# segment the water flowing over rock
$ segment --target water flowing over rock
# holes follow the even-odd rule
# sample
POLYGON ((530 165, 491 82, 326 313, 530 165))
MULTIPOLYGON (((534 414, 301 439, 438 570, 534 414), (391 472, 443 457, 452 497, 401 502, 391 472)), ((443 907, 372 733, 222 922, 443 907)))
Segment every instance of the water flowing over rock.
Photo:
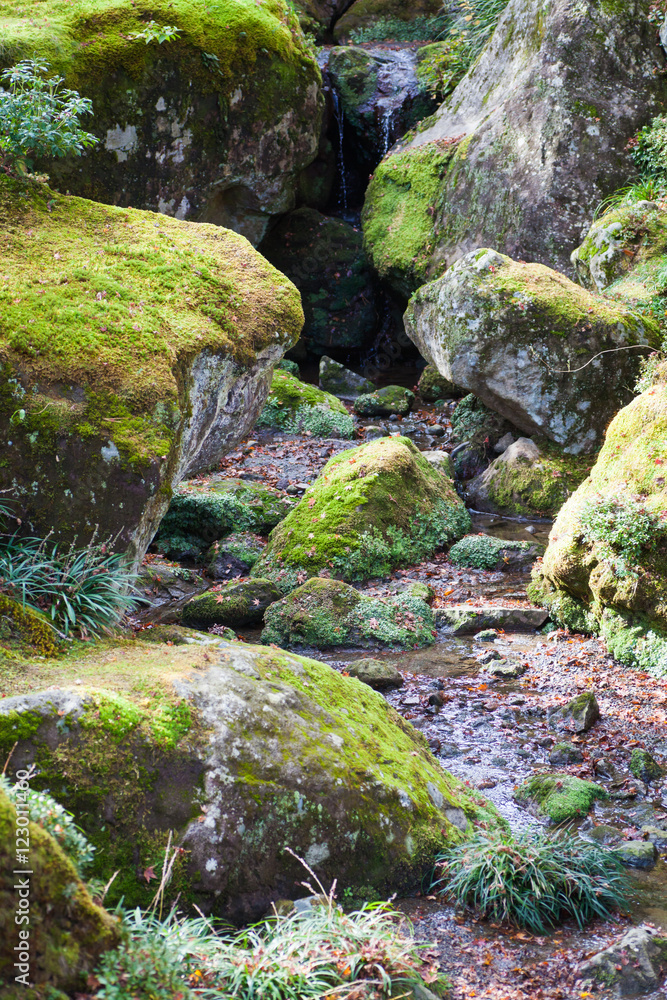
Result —
POLYGON ((590 294, 559 273, 539 264, 525 264, 490 250, 479 249, 458 260, 441 278, 425 285, 412 297, 405 317, 406 331, 425 357, 448 379, 474 393, 485 403, 527 434, 539 433, 562 446, 566 453, 576 454, 594 450, 600 442, 608 421, 629 398, 641 357, 650 351, 633 349, 636 345, 657 346, 659 339, 657 323, 619 304, 590 294))
POLYGON ((4 180, 0 185, 0 216, 5 240, 3 270, 12 301, 5 303, 0 342, 0 438, 4 457, 0 472, 0 488, 13 491, 21 515, 39 534, 86 543, 97 529, 140 559, 157 529, 175 486, 185 477, 215 464, 252 426, 267 395, 273 365, 298 338, 303 318, 297 290, 240 236, 223 229, 59 195, 39 183, 4 180), (32 265, 40 276, 38 284, 25 269, 25 240, 31 239, 32 265))
POLYGON ((626 5, 588 0, 574 6, 567 0, 510 0, 488 47, 432 119, 398 143, 376 171, 367 195, 363 224, 371 257, 380 274, 389 278, 397 288, 415 287, 479 245, 488 245, 516 257, 548 264, 570 272, 570 253, 578 245, 599 201, 637 175, 626 147, 629 137, 661 110, 667 93, 664 55, 655 42, 655 30, 648 20, 648 0, 626 5), (410 243, 410 252, 401 257, 405 243, 410 243), (429 161, 440 158, 436 168, 429 161))
MULTIPOLYGON (((184 219, 196 219, 232 228, 258 244, 271 218, 294 208, 299 173, 315 158, 318 149, 322 104, 320 74, 290 9, 279 0, 256 4, 250 0, 225 0, 210 6, 175 0, 165 6, 164 21, 180 30, 176 38, 163 44, 135 36, 146 30, 142 6, 116 0, 101 6, 92 0, 73 5, 64 0, 50 0, 40 5, 40 13, 51 16, 31 28, 31 54, 52 61, 67 83, 93 102, 94 116, 87 125, 102 141, 83 157, 44 163, 56 187, 99 201, 153 210, 184 219)), ((5 66, 27 55, 21 20, 11 16, 23 12, 16 0, 2 0, 3 50, 0 63, 5 66)))

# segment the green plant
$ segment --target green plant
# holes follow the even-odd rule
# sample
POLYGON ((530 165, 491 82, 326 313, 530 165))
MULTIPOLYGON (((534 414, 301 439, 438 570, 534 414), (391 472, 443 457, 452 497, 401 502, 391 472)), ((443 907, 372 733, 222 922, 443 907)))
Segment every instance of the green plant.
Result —
POLYGON ((94 537, 85 548, 76 548, 73 544, 62 552, 58 545, 48 539, 24 538, 15 533, 0 535, 0 592, 46 614, 56 628, 66 636, 73 632, 83 635, 96 634, 117 624, 125 613, 135 606, 141 599, 135 589, 136 576, 129 568, 123 555, 109 552, 106 543, 97 543, 94 537))
MULTIPOLYGON (((160 44, 174 39, 180 34, 180 30, 176 26, 168 25, 159 25, 156 21, 150 20, 144 29, 129 36, 134 40, 143 40, 147 45, 156 40, 160 44)), ((217 60, 217 57, 212 57, 217 60)))
POLYGON ((530 549, 530 543, 525 541, 509 540, 481 534, 467 535, 453 545, 448 554, 449 561, 456 565, 488 570, 496 569, 506 559, 507 553, 513 551, 518 552, 530 549))
POLYGON ((638 182, 618 189, 598 204, 594 214, 595 220, 611 209, 624 205, 633 205, 642 201, 647 201, 651 202, 658 201, 664 197, 666 192, 665 182, 653 177, 646 177, 638 182))
POLYGON ((569 833, 549 836, 540 831, 531 830, 516 836, 507 832, 479 833, 469 840, 446 851, 437 860, 433 888, 456 899, 459 903, 472 906, 489 919, 507 921, 539 934, 568 916, 573 916, 580 928, 595 917, 607 918, 612 910, 627 903, 627 885, 620 859, 614 850, 603 849, 569 833))
POLYGON ((367 42, 392 40, 398 42, 435 40, 442 36, 447 30, 449 19, 443 14, 431 16, 419 16, 406 19, 391 16, 376 18, 371 25, 353 28, 350 32, 350 40, 356 44, 367 42))
POLYGON ((655 351, 649 355, 640 359, 639 366, 639 374, 634 387, 635 392, 639 394, 649 389, 656 383, 659 372, 667 359, 667 355, 662 351, 655 351))
POLYGON ((80 124, 81 115, 92 113, 92 102, 71 89, 61 89, 62 77, 47 77, 49 67, 47 63, 28 58, 3 72, 0 79, 8 85, 8 89, 0 88, 0 155, 8 168, 24 175, 33 165, 33 159, 45 156, 63 157, 69 154, 80 155, 99 141, 96 136, 83 130, 80 124))
POLYGON ((663 114, 653 118, 651 122, 639 131, 629 144, 632 160, 642 176, 648 178, 654 178, 665 183, 667 179, 667 115, 663 114))
POLYGON ((621 577, 632 574, 643 553, 655 547, 661 528, 660 523, 656 516, 648 510, 640 498, 620 494, 612 497, 598 496, 586 501, 579 515, 579 521, 585 541, 597 544, 603 557, 612 564, 617 575, 621 577))
POLYGON ((13 786, 3 773, 0 777, 0 788, 15 806, 23 810, 30 820, 43 828, 54 838, 69 857, 80 876, 93 861, 95 849, 76 825, 72 814, 67 811, 48 793, 22 788, 20 782, 13 786))

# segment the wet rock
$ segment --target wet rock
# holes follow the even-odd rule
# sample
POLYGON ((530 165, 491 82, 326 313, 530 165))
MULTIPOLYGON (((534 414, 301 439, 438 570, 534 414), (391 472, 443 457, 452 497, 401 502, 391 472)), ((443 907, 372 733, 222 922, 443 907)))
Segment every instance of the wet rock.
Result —
POLYGON ((641 925, 632 928, 611 946, 588 959, 577 969, 578 976, 583 979, 596 981, 613 990, 614 997, 639 996, 653 992, 662 984, 667 965, 667 938, 655 927, 641 925))
POLYGON ((587 732, 600 718, 600 710, 594 693, 590 691, 581 693, 565 706, 550 711, 548 716, 550 725, 555 728, 566 729, 575 733, 587 732))
POLYGON ((607 425, 622 404, 632 397, 627 387, 637 376, 642 352, 632 349, 600 356, 600 352, 641 344, 656 347, 659 335, 655 323, 620 303, 604 300, 541 264, 517 262, 490 249, 473 251, 455 262, 440 279, 422 286, 411 299, 405 318, 406 332, 438 370, 474 394, 527 435, 540 434, 564 448, 568 454, 591 453, 601 444, 607 425), (539 362, 537 357, 549 357, 548 365, 539 362), (597 357, 596 364, 586 364, 597 357))
POLYGON ((646 783, 658 781, 665 775, 665 769, 659 765, 648 751, 637 748, 632 750, 629 766, 630 771, 634 777, 646 783))
POLYGON ((395 666, 386 661, 369 658, 357 660, 349 664, 346 669, 349 675, 377 690, 382 690, 390 688, 401 687, 404 682, 402 676, 395 666))
POLYGON ((464 751, 458 745, 451 742, 441 742, 438 753, 440 757, 445 758, 460 756, 464 751))
POLYGON ((430 605, 435 597, 435 591, 433 587, 427 584, 417 580, 405 580, 403 581, 397 581, 391 584, 389 589, 391 593, 411 595, 418 598, 430 605))
POLYGON ((389 433, 386 429, 379 426, 371 425, 367 425, 365 429, 365 436, 366 440, 370 441, 389 436, 389 433))
POLYGON ((529 805, 535 809, 538 815, 548 818, 555 823, 560 823, 587 815, 596 800, 607 798, 607 793, 601 785, 566 774, 537 774, 523 782, 514 793, 517 802, 529 805))
POLYGON ((428 426, 428 432, 433 436, 438 437, 442 437, 447 432, 444 426, 440 424, 433 424, 428 426))
POLYGON ((453 545, 448 554, 449 561, 458 566, 489 570, 514 570, 532 564, 540 550, 538 546, 525 541, 508 540, 480 533, 476 535, 468 535, 453 545))
POLYGON ((623 864, 629 867, 641 869, 649 869, 654 867, 658 857, 658 852, 655 843, 648 841, 633 840, 631 841, 625 841, 618 845, 616 849, 618 855, 623 864))
POLYGON ((599 759, 594 760, 593 767, 596 777, 600 777, 614 780, 619 776, 616 768, 610 760, 603 757, 597 758, 599 759))
POLYGON ((556 743, 553 747, 549 754, 549 763, 553 765, 568 765, 581 763, 584 758, 581 750, 569 743, 556 743))
POLYGON ((664 851, 667 847, 667 830, 651 825, 645 825, 641 827, 641 832, 645 839, 654 844, 658 851, 664 851))
MULTIPOLYGON (((623 838, 622 832, 618 829, 612 826, 604 824, 601 824, 584 830, 583 824, 580 830, 586 838, 604 847, 613 846, 619 843, 623 838)), ((585 821, 590 823, 590 820, 585 821)))
POLYGON ((189 601, 182 609, 181 620, 184 625, 202 629, 206 629, 216 625, 236 629, 243 626, 259 625, 267 608, 281 597, 280 591, 270 580, 252 579, 219 586, 189 601))
POLYGON ((492 662, 497 660, 501 660, 502 658, 501 654, 496 650, 487 650, 476 656, 475 659, 482 665, 487 665, 492 662))
POLYGON ((441 374, 435 366, 429 364, 424 368, 417 385, 417 394, 426 402, 435 402, 439 400, 447 400, 460 398, 467 393, 441 374))
POLYGON ((410 441, 402 436, 381 439, 341 453, 328 461, 318 478, 288 517, 273 531, 267 548, 252 572, 276 580, 286 592, 308 577, 323 572, 351 581, 387 576, 398 566, 417 563, 431 555, 439 547, 460 537, 469 527, 469 515, 449 480, 434 470, 410 441))
POLYGON ((137 585, 149 599, 151 604, 159 606, 169 602, 186 599, 206 590, 209 586, 202 576, 193 570, 174 564, 170 564, 158 558, 150 557, 151 561, 143 563, 138 579, 137 585))
POLYGON ((292 433, 309 433, 314 436, 328 438, 352 438, 354 431, 354 424, 343 403, 335 396, 296 378, 288 372, 277 370, 272 377, 270 391, 263 409, 258 418, 256 426, 283 430, 292 433))
POLYGON ((509 632, 535 631, 543 625, 548 616, 547 612, 536 608, 489 606, 474 607, 467 605, 453 605, 448 607, 435 609, 436 627, 445 629, 450 633, 456 635, 473 634, 483 629, 496 628, 509 632))
POLYGON ((437 692, 429 695, 428 700, 428 704, 432 706, 438 707, 442 707, 445 702, 443 697, 441 693, 437 692))
POLYGON ((211 578, 217 581, 242 576, 247 576, 251 569, 257 561, 266 544, 259 536, 250 532, 241 532, 232 534, 221 540, 215 541, 207 551, 204 558, 204 564, 206 571, 211 578))
POLYGON ((320 358, 319 373, 319 384, 320 388, 342 399, 356 399, 359 395, 371 393, 375 390, 375 386, 369 380, 346 368, 341 364, 324 355, 320 358))
POLYGON ((433 615, 428 605, 418 598, 408 595, 382 600, 364 595, 343 581, 314 577, 269 608, 266 614, 262 642, 285 646, 313 646, 318 648, 359 646, 365 648, 376 646, 409 647, 429 645, 434 641, 433 615))
POLYGON ((354 403, 354 412, 360 416, 380 416, 405 415, 410 412, 415 398, 414 393, 410 390, 400 386, 386 386, 372 393, 359 396, 354 403))
POLYGON ((523 675, 528 670, 527 666, 516 660, 504 659, 491 663, 487 669, 489 675, 498 680, 509 680, 517 678, 523 675))
POLYGON ((362 231, 341 219, 324 215, 312 208, 301 207, 284 217, 262 242, 260 252, 295 284, 301 293, 305 319, 302 341, 310 352, 321 355, 333 348, 359 348, 372 336, 377 325, 377 306, 375 285, 364 249, 362 231))
POLYGON ((494 629, 484 629, 473 636, 474 640, 480 642, 493 642, 499 637, 499 633, 494 629))

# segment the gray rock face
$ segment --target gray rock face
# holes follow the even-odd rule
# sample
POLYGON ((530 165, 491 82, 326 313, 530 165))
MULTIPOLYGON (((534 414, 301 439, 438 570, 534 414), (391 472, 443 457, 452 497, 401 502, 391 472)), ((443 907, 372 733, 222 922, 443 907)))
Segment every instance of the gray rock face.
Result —
POLYGON ((360 395, 374 392, 375 388, 373 383, 325 355, 320 358, 319 373, 319 387, 324 390, 342 399, 355 399, 360 395))
POLYGON ((490 250, 479 249, 458 260, 442 277, 421 287, 412 298, 405 316, 406 331, 424 356, 447 378, 466 388, 526 434, 540 433, 563 447, 566 453, 576 454, 596 449, 612 416, 631 398, 628 387, 636 376, 642 351, 637 349, 604 354, 631 345, 657 345, 657 326, 624 306, 593 295, 555 271, 538 264, 525 264, 490 250))
POLYGON ((369 658, 355 661, 347 666, 347 671, 349 675, 377 690, 403 686, 403 678, 395 666, 385 661, 369 658))
POLYGON ((463 136, 459 149, 443 177, 436 203, 432 264, 450 264, 476 246, 488 244, 519 258, 539 261, 570 272, 569 254, 577 246, 598 202, 636 175, 626 147, 628 137, 660 111, 665 97, 664 54, 655 43, 655 28, 647 19, 649 0, 626 4, 593 0, 510 0, 490 44, 426 127, 391 152, 423 149, 426 145, 463 136))
POLYGON ((639 996, 652 992, 661 984, 667 964, 667 938, 655 928, 644 924, 631 929, 622 937, 608 948, 592 957, 579 966, 578 973, 581 978, 597 980, 612 988, 614 997, 624 997, 639 996))
POLYGON ((453 605, 446 608, 439 608, 435 610, 436 627, 445 629, 454 635, 475 634, 482 629, 501 628, 507 631, 533 631, 543 625, 548 616, 547 612, 537 608, 503 607, 488 606, 480 608, 463 605, 453 605))

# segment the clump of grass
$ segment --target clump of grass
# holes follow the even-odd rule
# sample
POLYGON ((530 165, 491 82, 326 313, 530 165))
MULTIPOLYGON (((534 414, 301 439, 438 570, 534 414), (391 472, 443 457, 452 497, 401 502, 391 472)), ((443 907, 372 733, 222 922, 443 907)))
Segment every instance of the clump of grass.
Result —
POLYGON ((601 848, 569 833, 549 836, 540 831, 530 831, 516 836, 501 831, 492 833, 479 833, 464 843, 448 849, 437 860, 433 888, 456 899, 461 904, 471 906, 484 916, 497 921, 507 921, 533 932, 542 933, 571 915, 581 928, 595 917, 607 918, 612 911, 627 904, 627 884, 621 861, 614 850, 601 848))
POLYGON ((667 192, 666 179, 648 176, 630 185, 619 188, 599 203, 594 214, 594 219, 598 218, 609 210, 625 205, 633 205, 643 201, 658 202, 664 198, 667 192))

